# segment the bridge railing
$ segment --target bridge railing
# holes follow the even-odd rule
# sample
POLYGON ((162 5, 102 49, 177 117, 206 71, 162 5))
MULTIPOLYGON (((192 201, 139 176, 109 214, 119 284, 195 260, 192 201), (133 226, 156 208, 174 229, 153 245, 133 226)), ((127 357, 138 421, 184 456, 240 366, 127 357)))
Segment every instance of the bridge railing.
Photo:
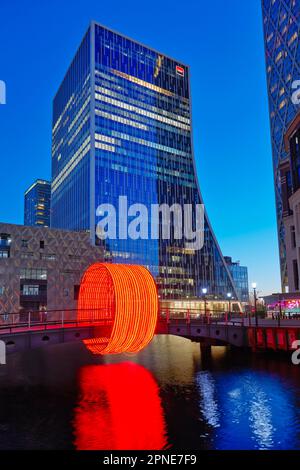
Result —
MULTIPOLYGON (((88 324, 111 325, 114 319, 108 315, 107 309, 87 309, 81 310, 79 316, 77 309, 50 310, 26 311, 22 311, 11 313, 0 313, 0 332, 15 329, 29 328, 30 329, 35 328, 67 327, 88 324)), ((188 309, 168 308, 160 307, 159 312, 159 321, 170 323, 171 322, 189 323, 195 321, 201 324, 221 324, 241 326, 256 326, 255 317, 237 312, 212 311, 208 312, 203 309, 188 309)), ((265 318, 258 318, 258 326, 267 326, 277 322, 273 320, 265 318)), ((291 320, 282 320, 282 324, 287 323, 292 324, 291 320)), ((297 319, 297 324, 300 323, 297 319)))
POLYGON ((81 310, 82 318, 78 315, 78 309, 64 309, 62 310, 50 310, 26 311, 15 313, 4 313, 0 314, 0 332, 25 329, 47 329, 55 327, 77 327, 87 325, 112 325, 112 318, 108 315, 106 309, 87 309, 81 310))
POLYGON ((168 308, 160 308, 160 318, 169 321, 184 321, 189 322, 193 320, 196 320, 204 324, 210 324, 222 322, 233 322, 238 324, 243 323, 243 315, 238 312, 229 312, 222 310, 218 310, 210 311, 203 309, 198 308, 190 309, 168 308))

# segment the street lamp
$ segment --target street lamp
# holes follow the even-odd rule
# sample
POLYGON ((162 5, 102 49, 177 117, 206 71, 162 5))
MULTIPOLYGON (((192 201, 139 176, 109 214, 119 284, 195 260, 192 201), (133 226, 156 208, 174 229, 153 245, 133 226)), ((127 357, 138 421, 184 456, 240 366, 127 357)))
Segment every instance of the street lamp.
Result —
POLYGON ((202 288, 202 292, 204 299, 204 310, 205 320, 207 315, 206 300, 206 296, 208 289, 206 288, 202 288))
POLYGON ((227 325, 228 317, 230 317, 231 308, 231 304, 232 294, 233 293, 229 292, 227 294, 228 301, 229 311, 226 315, 226 323, 227 325))
POLYGON ((254 305, 255 319, 255 323, 256 327, 258 327, 258 323, 257 308, 257 290, 256 292, 257 285, 254 281, 252 284, 252 286, 254 294, 254 305))
POLYGON ((278 320, 277 318, 278 323, 278 327, 282 326, 281 325, 282 309, 282 296, 280 292, 279 295, 279 305, 278 320))
POLYGON ((229 306, 229 314, 231 310, 231 305, 232 293, 230 292, 228 292, 227 295, 229 306))

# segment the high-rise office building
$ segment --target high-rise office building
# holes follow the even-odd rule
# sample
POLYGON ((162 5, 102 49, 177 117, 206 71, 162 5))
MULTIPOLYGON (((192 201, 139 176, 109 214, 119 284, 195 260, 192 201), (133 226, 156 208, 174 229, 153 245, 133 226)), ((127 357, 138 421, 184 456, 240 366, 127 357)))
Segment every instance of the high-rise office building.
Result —
POLYGON ((245 266, 241 266, 239 261, 233 262, 231 257, 225 256, 224 258, 226 263, 232 276, 236 289, 237 294, 240 301, 245 303, 249 302, 249 291, 248 272, 248 268, 245 266))
MULTIPOLYGON (((54 99, 53 110, 52 193, 51 227, 90 231, 92 242, 97 241, 95 235, 97 223, 101 214, 96 212, 99 205, 108 204, 118 207, 120 196, 126 196, 128 207, 136 203, 142 204, 150 209, 151 205, 202 204, 194 163, 191 116, 190 75, 189 67, 154 50, 93 22, 87 32, 54 99)), ((170 239, 125 239, 124 234, 115 239, 107 239, 104 246, 115 262, 139 263, 148 267, 156 278, 162 298, 193 298, 201 296, 204 288, 215 298, 224 298, 228 292, 236 293, 232 279, 208 220, 205 214, 204 247, 200 250, 187 247, 184 239, 178 239, 173 234, 170 239)), ((117 219, 117 234, 122 224, 117 219)))
POLYGON ((26 190, 24 197, 24 225, 29 226, 41 226, 50 227, 50 216, 51 194, 51 184, 49 181, 38 179, 26 190))
POLYGON ((270 120, 275 191, 278 231, 281 277, 283 292, 287 289, 288 283, 287 274, 286 251, 284 220, 285 212, 290 209, 284 207, 283 193, 291 189, 291 173, 289 167, 289 156, 284 144, 284 136, 289 124, 294 118, 299 108, 298 100, 294 99, 298 80, 300 80, 300 4, 299 0, 262 0, 263 21, 264 29, 265 49, 270 120))

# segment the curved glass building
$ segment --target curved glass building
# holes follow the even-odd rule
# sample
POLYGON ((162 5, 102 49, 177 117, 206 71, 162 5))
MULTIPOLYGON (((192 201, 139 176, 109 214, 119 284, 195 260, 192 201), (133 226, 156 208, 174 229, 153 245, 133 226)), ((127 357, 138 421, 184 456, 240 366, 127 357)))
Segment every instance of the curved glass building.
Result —
MULTIPOLYGON (((51 226, 75 230, 90 230, 92 242, 99 243, 96 233, 96 228, 102 214, 97 208, 103 204, 111 204, 118 209, 120 196, 126 196, 128 208, 133 204, 141 204, 149 209, 150 214, 152 205, 203 204, 196 174, 193 152, 189 67, 152 49, 104 27, 92 22, 69 69, 54 99, 53 110, 52 181, 52 199, 51 226)), ((117 237, 105 240, 106 252, 116 262, 147 265, 156 278, 162 298, 184 299, 201 297, 203 290, 219 299, 224 299, 229 292, 236 297, 235 287, 209 222, 205 213, 204 226, 204 243, 201 249, 192 249, 184 238, 180 239, 172 233, 170 239, 141 236, 138 240, 127 237, 121 220, 117 216, 117 237)), ((122 220, 126 208, 122 208, 120 216, 122 220)), ((151 222, 149 217, 149 234, 151 222)))
POLYGON ((285 147, 284 136, 291 122, 299 110, 299 104, 293 103, 293 95, 300 79, 300 0, 262 0, 262 6, 267 80, 268 92, 274 178, 277 221, 282 291, 286 292, 288 287, 285 234, 284 217, 290 214, 289 206, 284 201, 292 194, 292 187, 291 174, 289 166, 289 156, 285 147))

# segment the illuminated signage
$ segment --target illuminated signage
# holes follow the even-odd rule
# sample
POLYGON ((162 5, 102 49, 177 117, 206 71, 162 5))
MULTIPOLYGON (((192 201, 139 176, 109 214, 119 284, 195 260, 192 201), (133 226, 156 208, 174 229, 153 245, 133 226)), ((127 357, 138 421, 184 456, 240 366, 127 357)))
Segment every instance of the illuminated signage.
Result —
POLYGON ((184 77, 184 68, 178 65, 176 65, 176 73, 182 77, 184 77))

